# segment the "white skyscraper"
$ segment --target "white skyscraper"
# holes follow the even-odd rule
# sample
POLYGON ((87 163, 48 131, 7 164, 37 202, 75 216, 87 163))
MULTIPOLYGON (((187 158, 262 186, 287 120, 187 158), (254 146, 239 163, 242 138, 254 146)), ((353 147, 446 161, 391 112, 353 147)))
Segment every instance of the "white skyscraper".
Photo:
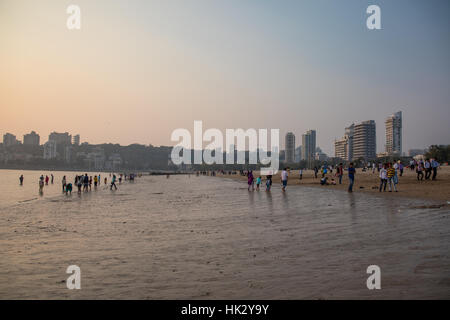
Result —
POLYGON ((401 155, 402 151, 402 112, 400 111, 393 114, 387 118, 385 122, 386 128, 386 144, 385 148, 386 153, 390 155, 394 154, 401 155))

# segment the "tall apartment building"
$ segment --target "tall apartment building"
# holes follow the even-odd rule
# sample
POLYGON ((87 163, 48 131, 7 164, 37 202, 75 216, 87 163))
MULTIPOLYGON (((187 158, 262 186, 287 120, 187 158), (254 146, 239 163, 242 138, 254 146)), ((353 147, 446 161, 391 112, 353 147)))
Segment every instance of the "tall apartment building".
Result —
POLYGON ((311 164, 315 157, 316 143, 316 131, 314 130, 310 130, 303 134, 302 137, 302 160, 306 160, 308 164, 308 166, 311 164))
POLYGON ((7 133, 3 135, 3 145, 9 147, 7 146, 11 146, 16 145, 21 143, 17 140, 15 135, 8 133, 7 133))
POLYGON ((39 146, 40 144, 40 136, 34 131, 32 131, 32 132, 23 136, 23 143, 24 145, 28 145, 39 146))
POLYGON ((48 140, 56 142, 59 145, 68 145, 72 144, 72 137, 68 132, 62 133, 52 132, 49 136, 48 140))
POLYGON ((44 145, 44 151, 43 158, 46 159, 53 159, 57 157, 57 142, 53 140, 48 140, 44 145))
POLYGON ((290 163, 294 163, 295 161, 295 136, 292 132, 288 132, 285 137, 285 162, 290 163))
POLYGON ((394 154, 401 155, 402 151, 402 112, 400 111, 393 114, 387 118, 385 122, 386 129, 386 141, 385 150, 387 154, 392 155, 394 154))
POLYGON ((335 140, 335 157, 342 159, 346 161, 352 161, 353 159, 353 144, 354 128, 354 124, 353 124, 346 128, 345 129, 345 133, 344 137, 339 140, 335 140))
POLYGON ((366 160, 376 159, 376 125, 374 120, 368 120, 355 125, 354 127, 353 142, 353 159, 357 159, 362 158, 366 160))
POLYGON ((73 145, 77 145, 76 146, 80 145, 80 135, 78 134, 74 136, 73 137, 73 145))

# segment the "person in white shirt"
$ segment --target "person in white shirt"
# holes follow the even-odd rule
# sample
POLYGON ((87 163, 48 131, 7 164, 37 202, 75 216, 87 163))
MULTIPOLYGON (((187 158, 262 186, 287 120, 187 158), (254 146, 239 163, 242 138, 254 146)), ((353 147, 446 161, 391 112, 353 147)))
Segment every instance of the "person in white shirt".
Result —
POLYGON ((384 166, 380 169, 379 178, 380 176, 380 183, 379 192, 381 192, 383 188, 383 192, 384 191, 386 191, 387 179, 388 181, 386 165, 382 165, 384 166))
POLYGON ((281 174, 282 190, 285 191, 287 186, 288 176, 287 168, 284 168, 281 174))

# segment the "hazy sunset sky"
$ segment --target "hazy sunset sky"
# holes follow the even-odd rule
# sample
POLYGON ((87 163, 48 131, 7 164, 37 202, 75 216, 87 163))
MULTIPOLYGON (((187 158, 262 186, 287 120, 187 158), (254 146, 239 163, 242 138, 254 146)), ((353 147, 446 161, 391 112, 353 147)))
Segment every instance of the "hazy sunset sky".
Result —
POLYGON ((278 0, 160 0, 156 1, 120 0, 38 0, 0 0, 0 135, 10 131, 21 140, 24 133, 34 130, 41 135, 41 143, 46 142, 50 131, 80 133, 82 142, 101 143, 171 145, 170 136, 175 128, 193 129, 193 120, 203 120, 204 128, 279 128, 283 147, 285 132, 295 132, 297 147, 301 141, 301 134, 310 129, 317 129, 317 145, 330 155, 334 154, 333 140, 344 135, 344 127, 356 122, 374 119, 377 124, 377 151, 384 151, 384 121, 387 116, 399 110, 403 111, 403 150, 450 142, 450 1, 380 0, 278 0), (382 30, 371 31, 366 28, 366 8, 371 4, 380 5, 382 30), (71 3, 81 7, 81 30, 68 30, 66 9, 71 3))

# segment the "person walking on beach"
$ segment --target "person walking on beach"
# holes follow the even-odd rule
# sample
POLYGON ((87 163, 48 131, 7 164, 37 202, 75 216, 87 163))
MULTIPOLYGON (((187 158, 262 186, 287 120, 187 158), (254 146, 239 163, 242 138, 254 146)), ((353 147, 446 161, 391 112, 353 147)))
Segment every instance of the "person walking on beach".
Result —
POLYGON ((425 180, 429 180, 429 179, 431 175, 431 164, 429 160, 430 159, 426 159, 425 164, 424 162, 425 174, 425 180))
POLYGON ((117 187, 115 183, 116 179, 116 175, 114 174, 112 177, 112 179, 110 189, 111 191, 113 186, 114 186, 116 191, 117 189, 117 187))
POLYGON ((386 191, 387 179, 387 172, 385 164, 380 171, 379 175, 380 179, 380 184, 379 191, 380 193, 383 189, 384 193, 386 191))
POLYGON ((270 191, 272 184, 272 175, 267 175, 266 178, 266 191, 270 191))
POLYGON ((423 181, 424 176, 423 171, 423 167, 421 162, 418 162, 416 166, 417 178, 418 181, 423 181))
POLYGON ((342 184, 343 170, 343 165, 341 162, 337 168, 337 170, 336 175, 337 175, 339 180, 339 184, 342 184))
POLYGON ((288 179, 288 175, 287 168, 284 168, 281 174, 282 190, 283 191, 285 191, 287 186, 288 179))
POLYGON ((39 180, 39 193, 41 194, 43 193, 44 183, 44 178, 42 174, 39 180))
POLYGON ((19 178, 20 185, 22 186, 23 184, 24 178, 22 174, 19 178))
POLYGON ((349 183, 348 192, 353 192, 353 187, 355 176, 356 171, 354 167, 352 161, 349 165, 348 172, 349 183))
POLYGON ((94 187, 96 190, 98 182, 98 177, 96 174, 94 177, 94 187))
POLYGON ((403 175, 404 167, 401 161, 399 159, 398 163, 399 175, 401 177, 403 175))
POLYGON ((48 185, 49 179, 48 175, 46 175, 45 180, 45 184, 48 185))
POLYGON ((314 178, 317 179, 318 169, 316 165, 314 168, 314 178))
POLYGON ((254 178, 253 173, 250 169, 250 172, 249 170, 247 174, 248 180, 248 190, 249 192, 251 187, 253 192, 254 188, 254 178))
POLYGON ((89 178, 87 174, 87 172, 83 178, 82 177, 83 181, 83 191, 87 192, 88 191, 89 183, 89 178))
POLYGON ((397 192, 396 184, 395 183, 394 178, 395 174, 395 170, 392 164, 393 163, 388 163, 387 175, 389 188, 389 192, 392 192, 392 188, 397 192))
POLYGON ((64 175, 62 179, 62 191, 64 194, 66 187, 66 176, 64 175))
POLYGON ((104 180, 104 184, 107 185, 107 177, 105 177, 104 180))
POLYGON ((51 174, 51 184, 55 183, 54 182, 54 176, 55 175, 51 174))
POLYGON ((432 176, 432 180, 436 180, 437 172, 438 166, 439 168, 439 162, 435 160, 437 159, 432 159, 431 162, 431 166, 433 174, 432 176))

